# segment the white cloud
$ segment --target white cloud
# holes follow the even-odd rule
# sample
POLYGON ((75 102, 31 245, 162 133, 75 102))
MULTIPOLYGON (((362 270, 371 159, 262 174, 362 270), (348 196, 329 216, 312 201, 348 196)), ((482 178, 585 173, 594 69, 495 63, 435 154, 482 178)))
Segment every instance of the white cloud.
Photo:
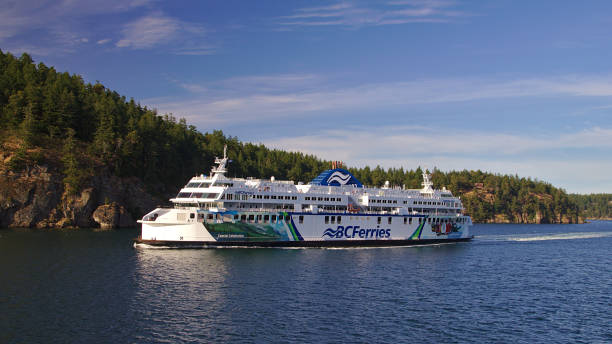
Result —
POLYGON ((612 192, 612 180, 608 172, 612 166, 612 161, 577 157, 565 160, 545 158, 550 150, 562 151, 569 149, 612 149, 612 129, 594 128, 572 133, 567 133, 552 137, 543 135, 539 137, 499 134, 484 132, 459 132, 446 128, 405 127, 390 126, 374 128, 355 128, 325 131, 316 134, 263 140, 263 143, 270 147, 307 153, 329 160, 342 160, 350 166, 371 166, 415 168, 418 166, 430 168, 437 167, 443 170, 479 169, 496 173, 512 174, 544 180, 565 188, 572 192, 612 192), (606 185, 611 189, 603 190, 596 190, 594 185, 606 185), (539 158, 532 158, 534 153, 539 158))
POLYGON ((583 77, 573 76, 546 78, 534 78, 499 81, 492 79, 469 78, 465 79, 437 79, 369 84, 352 87, 331 87, 329 79, 313 75, 281 75, 256 77, 234 78, 197 86, 190 83, 189 91, 207 90, 205 94, 199 94, 195 97, 170 100, 147 100, 163 112, 170 112, 191 118, 197 123, 209 122, 215 124, 278 118, 292 118, 296 116, 333 111, 346 111, 367 109, 380 111, 382 107, 395 108, 418 104, 430 104, 524 97, 563 96, 583 97, 587 96, 608 97, 612 96, 612 76, 583 77))
POLYGON ((200 25, 185 22, 165 15, 161 13, 153 13, 126 24, 122 29, 122 37, 115 45, 120 48, 143 49, 149 49, 158 46, 163 46, 167 47, 168 51, 180 55, 208 55, 214 53, 214 49, 206 44, 202 42, 207 31, 200 25))
POLYGON ((38 1, 25 0, 12 2, 0 12, 0 42, 5 50, 20 52, 19 47, 34 46, 28 52, 46 55, 53 53, 63 54, 76 51, 80 44, 93 43, 99 46, 109 43, 118 35, 115 46, 120 48, 139 49, 149 49, 163 44, 167 52, 183 55, 208 55, 214 53, 215 49, 204 41, 205 31, 202 26, 182 21, 159 12, 153 12, 131 22, 116 25, 116 18, 108 18, 112 14, 144 9, 151 11, 152 0, 109 0, 104 2, 88 0, 38 1), (39 39, 35 44, 25 44, 20 42, 32 40, 28 37, 34 32, 39 39), (95 16, 100 25, 90 25, 87 19, 95 16), (101 18, 106 15, 109 20, 101 18))
POLYGON ((61 1, 45 0, 20 0, 7 3, 0 12, 0 41, 4 49, 16 52, 20 52, 22 48, 26 47, 28 52, 41 55, 46 55, 54 53, 65 53, 73 51, 78 44, 88 43, 95 34, 96 25, 93 29, 88 25, 84 25, 81 20, 90 16, 97 16, 122 12, 145 6, 151 1, 147 0, 108 0, 103 2, 92 0, 65 0, 61 1), (34 32, 39 40, 34 45, 29 37, 34 32))
POLYGON ((460 17, 468 16, 468 13, 451 9, 456 3, 448 1, 422 0, 424 1, 402 1, 380 2, 370 5, 365 5, 354 2, 343 2, 327 6, 302 8, 295 10, 293 14, 281 17, 281 25, 289 27, 294 26, 342 26, 355 27, 375 25, 395 25, 413 23, 439 23, 448 22, 460 17))
POLYGON ((131 23, 125 25, 122 31, 123 36, 116 44, 117 47, 129 47, 139 49, 149 48, 159 44, 168 42, 179 35, 181 25, 178 20, 158 14, 154 14, 146 17, 143 17, 131 23))

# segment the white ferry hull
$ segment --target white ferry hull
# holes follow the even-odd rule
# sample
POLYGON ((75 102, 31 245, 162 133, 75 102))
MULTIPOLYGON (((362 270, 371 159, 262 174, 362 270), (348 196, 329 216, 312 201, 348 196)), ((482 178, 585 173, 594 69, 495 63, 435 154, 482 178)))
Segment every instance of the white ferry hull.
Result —
POLYGON ((471 239, 470 230, 471 222, 468 216, 363 214, 343 213, 320 213, 316 214, 293 212, 244 212, 234 211, 216 212, 205 210, 191 211, 172 209, 153 221, 142 221, 142 235, 135 243, 158 246, 197 247, 243 246, 248 247, 321 247, 372 246, 397 246, 420 245, 466 241, 471 239))

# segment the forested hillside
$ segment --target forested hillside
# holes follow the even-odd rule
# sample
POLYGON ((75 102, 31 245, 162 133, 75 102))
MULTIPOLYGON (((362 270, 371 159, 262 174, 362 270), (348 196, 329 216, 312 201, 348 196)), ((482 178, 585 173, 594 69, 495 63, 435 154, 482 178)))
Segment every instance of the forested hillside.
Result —
MULTIPOLYGON (((228 145, 228 154, 233 161, 229 167, 229 176, 275 177, 281 179, 308 182, 323 170, 330 167, 330 163, 311 155, 269 149, 260 144, 243 143, 236 138, 225 136, 220 130, 202 134, 182 119, 178 120, 170 114, 160 114, 99 84, 85 83, 80 76, 61 73, 41 63, 35 64, 27 54, 18 57, 0 52, 0 130, 3 152, 0 166, 8 177, 4 182, 4 191, 0 190, 0 198, 4 197, 7 205, 0 213, 4 217, 15 216, 33 200, 7 202, 17 197, 9 190, 11 183, 38 166, 42 166, 59 179, 58 191, 61 195, 60 206, 70 194, 82 197, 83 191, 93 189, 93 194, 102 185, 109 189, 109 180, 138 181, 145 191, 140 197, 156 197, 164 199, 174 194, 192 175, 209 172, 215 156, 221 155, 224 143, 228 145), (104 183, 99 181, 99 175, 105 175, 104 183)), ((579 222, 578 206, 564 191, 544 182, 511 176, 496 175, 479 171, 442 172, 435 169, 432 179, 437 187, 445 186, 463 199, 467 211, 478 222, 521 222, 542 223, 579 222)), ((349 168, 365 185, 382 186, 387 179, 393 185, 419 189, 422 178, 420 167, 415 170, 372 168, 349 168)), ((97 203, 126 202, 111 193, 98 192, 97 203)), ((31 222, 21 222, 29 226, 45 226, 51 224, 41 215, 34 216, 31 222)), ((145 206, 125 206, 134 218, 142 217, 145 206)), ((42 209, 61 208, 51 202, 42 209)), ((14 222, 4 221, 5 226, 14 222)))
POLYGON ((612 219, 612 194, 591 194, 587 195, 571 194, 570 199, 576 203, 583 217, 591 219, 612 219))

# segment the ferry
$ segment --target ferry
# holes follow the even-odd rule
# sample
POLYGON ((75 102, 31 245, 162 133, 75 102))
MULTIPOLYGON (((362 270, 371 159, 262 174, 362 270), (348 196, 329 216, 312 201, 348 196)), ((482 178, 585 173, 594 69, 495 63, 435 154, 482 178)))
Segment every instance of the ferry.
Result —
POLYGON ((138 222, 142 224, 141 236, 135 240, 135 246, 188 247, 198 248, 217 247, 374 247, 423 245, 469 241, 472 237, 470 233, 471 219, 464 211, 461 200, 446 189, 434 189, 429 173, 423 173, 423 189, 407 189, 403 187, 390 186, 388 181, 382 188, 366 187, 338 162, 334 162, 331 169, 324 171, 307 184, 271 179, 237 178, 226 177, 228 160, 226 146, 222 158, 217 158, 210 174, 195 176, 170 201, 175 205, 171 208, 158 208, 148 213, 138 222))

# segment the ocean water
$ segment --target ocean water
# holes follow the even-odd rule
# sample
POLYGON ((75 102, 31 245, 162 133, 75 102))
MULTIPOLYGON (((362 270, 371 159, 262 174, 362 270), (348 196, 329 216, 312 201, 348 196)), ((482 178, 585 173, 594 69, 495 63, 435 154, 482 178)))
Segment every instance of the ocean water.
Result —
POLYGON ((0 230, 0 343, 196 343, 219 342, 244 343, 578 343, 612 343, 612 222, 596 221, 585 225, 477 225, 472 229, 476 237, 472 242, 422 247, 351 249, 219 249, 191 250, 134 248, 130 240, 138 234, 137 229, 111 232, 78 231, 0 230))

